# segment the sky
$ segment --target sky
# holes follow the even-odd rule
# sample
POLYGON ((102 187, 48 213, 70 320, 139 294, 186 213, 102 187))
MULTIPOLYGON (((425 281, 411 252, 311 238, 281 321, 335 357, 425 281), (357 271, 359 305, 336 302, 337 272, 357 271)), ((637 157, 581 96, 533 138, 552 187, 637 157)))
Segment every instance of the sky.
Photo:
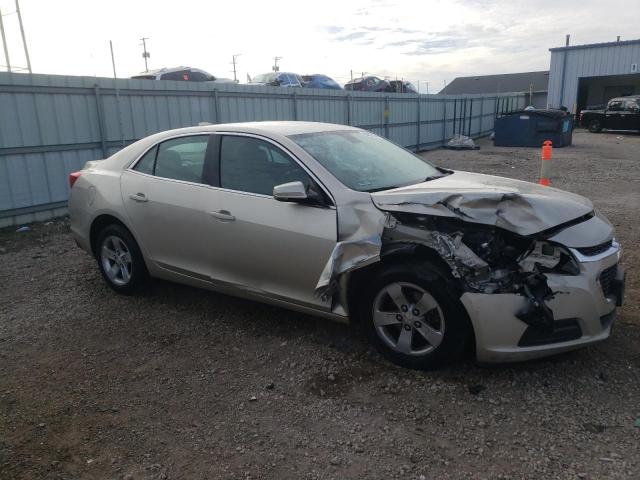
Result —
MULTIPOLYGON (((237 78, 244 84, 248 76, 271 71, 274 56, 282 57, 279 69, 301 74, 324 73, 343 83, 363 73, 412 81, 423 92, 435 93, 456 77, 542 70, 549 69, 550 48, 564 45, 566 33, 571 35, 571 44, 579 44, 631 39, 640 38, 640 0, 419 0, 335 0, 289 2, 208 0, 155 1, 145 0, 19 0, 34 73, 113 77, 109 40, 113 42, 117 76, 125 78, 145 70, 140 37, 148 37, 149 69, 185 65, 203 69, 218 77, 233 77, 231 56, 238 53, 237 78)), ((13 0, 0 0, 11 63, 18 68, 26 66, 13 0)), ((0 65, 5 63, 0 50, 0 65)))

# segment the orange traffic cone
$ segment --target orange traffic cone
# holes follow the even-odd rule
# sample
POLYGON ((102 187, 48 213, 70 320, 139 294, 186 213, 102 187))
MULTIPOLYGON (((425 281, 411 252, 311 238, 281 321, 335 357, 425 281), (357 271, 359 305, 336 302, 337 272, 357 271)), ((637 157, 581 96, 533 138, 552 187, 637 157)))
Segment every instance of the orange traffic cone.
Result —
POLYGON ((552 158, 552 143, 549 139, 543 142, 541 160, 542 158, 541 167, 540 179, 539 183, 544 186, 551 186, 550 177, 551 164, 550 162, 552 158))

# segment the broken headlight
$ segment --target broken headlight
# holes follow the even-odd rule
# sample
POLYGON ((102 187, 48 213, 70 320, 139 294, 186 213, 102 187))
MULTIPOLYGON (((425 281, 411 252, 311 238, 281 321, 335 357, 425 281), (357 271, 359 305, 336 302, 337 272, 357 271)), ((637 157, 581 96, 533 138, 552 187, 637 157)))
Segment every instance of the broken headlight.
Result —
POLYGON ((544 241, 535 241, 529 250, 520 258, 518 262, 522 270, 526 272, 532 272, 537 270, 542 273, 551 273, 571 275, 578 275, 580 271, 579 265, 569 251, 565 247, 552 243, 544 241))

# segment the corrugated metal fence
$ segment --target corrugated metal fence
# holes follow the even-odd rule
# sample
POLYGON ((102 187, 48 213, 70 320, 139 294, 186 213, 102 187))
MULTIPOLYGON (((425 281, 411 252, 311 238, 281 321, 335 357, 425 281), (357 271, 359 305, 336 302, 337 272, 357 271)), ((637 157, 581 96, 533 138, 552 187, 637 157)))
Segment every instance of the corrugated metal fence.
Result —
POLYGON ((64 213, 68 194, 67 176, 89 160, 105 158, 124 146, 155 132, 197 124, 201 122, 222 123, 267 120, 298 120, 327 122, 357 126, 371 131, 416 151, 440 146, 457 132, 476 137, 491 132, 496 113, 524 108, 526 98, 521 94, 479 95, 474 96, 389 94, 308 89, 290 89, 274 87, 250 87, 245 85, 154 81, 9 73, 1 72, 0 77, 0 226, 45 219, 64 213))

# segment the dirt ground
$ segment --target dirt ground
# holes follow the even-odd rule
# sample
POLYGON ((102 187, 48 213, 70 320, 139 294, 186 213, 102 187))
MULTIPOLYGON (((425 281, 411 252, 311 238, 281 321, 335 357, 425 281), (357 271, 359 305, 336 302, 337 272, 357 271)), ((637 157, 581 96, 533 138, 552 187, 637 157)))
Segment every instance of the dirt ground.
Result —
MULTIPOLYGON (((73 245, 66 220, 34 225, 24 234, 8 228, 0 232, 0 479, 445 479, 587 479, 640 478, 640 407, 640 254, 640 136, 576 132, 572 147, 554 150, 552 185, 590 197, 615 225, 625 249, 623 262, 629 271, 627 297, 611 338, 598 346, 536 362, 485 367, 466 361, 436 372, 418 372, 398 368, 381 359, 349 327, 268 306, 156 280, 135 297, 118 296, 105 286, 92 259, 73 245)), ((497 148, 484 139, 479 151, 458 152, 439 149, 424 156, 441 166, 536 181, 539 169, 539 149, 497 148)))

